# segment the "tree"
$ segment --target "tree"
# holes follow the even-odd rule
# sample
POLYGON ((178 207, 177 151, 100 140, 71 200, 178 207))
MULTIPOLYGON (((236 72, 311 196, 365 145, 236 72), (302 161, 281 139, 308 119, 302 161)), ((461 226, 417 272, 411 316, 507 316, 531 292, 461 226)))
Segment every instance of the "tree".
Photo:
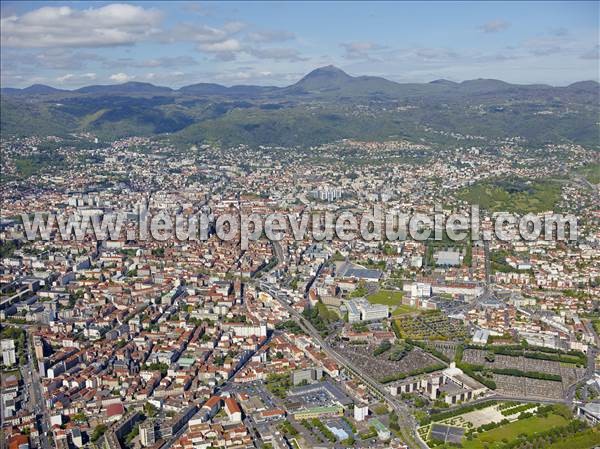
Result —
POLYGON ((143 410, 144 408, 144 414, 148 417, 155 417, 158 412, 157 408, 152 404, 150 402, 146 402, 144 405, 143 410))
POLYGON ((104 424, 99 424, 99 425, 95 427, 90 438, 91 442, 96 442, 106 431, 109 428, 104 424))
POLYGON ((78 413, 77 413, 71 416, 71 419, 75 422, 82 423, 86 421, 87 420, 86 415, 82 412, 78 413))
POLYGON ((133 439, 139 435, 139 424, 136 424, 132 430, 127 434, 125 440, 126 444, 130 444, 133 440, 133 439))
POLYGON ((398 423, 398 417, 395 412, 391 412, 389 416, 389 426, 391 430, 398 431, 400 430, 400 427, 398 423))

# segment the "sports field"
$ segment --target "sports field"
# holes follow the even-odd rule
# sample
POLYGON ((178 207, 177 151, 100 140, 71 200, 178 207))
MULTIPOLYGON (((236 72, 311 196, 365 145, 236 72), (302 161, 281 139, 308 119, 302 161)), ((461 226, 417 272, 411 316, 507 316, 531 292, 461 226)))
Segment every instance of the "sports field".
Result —
POLYGON ((403 291, 381 290, 367 297, 368 301, 373 304, 381 304, 391 306, 400 306, 402 303, 403 291))

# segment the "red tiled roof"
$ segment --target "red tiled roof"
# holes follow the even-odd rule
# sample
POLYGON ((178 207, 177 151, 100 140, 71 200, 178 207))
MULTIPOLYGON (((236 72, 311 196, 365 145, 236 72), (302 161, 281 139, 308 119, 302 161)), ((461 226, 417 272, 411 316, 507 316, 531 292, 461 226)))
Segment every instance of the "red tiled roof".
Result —
POLYGON ((239 406, 237 402, 232 398, 226 398, 225 401, 225 405, 229 414, 237 413, 241 413, 240 407, 239 406))
POLYGON ((29 440, 27 436, 19 434, 18 434, 11 436, 9 442, 9 449, 18 449, 21 445, 30 443, 29 442, 29 440))
POLYGON ((211 396, 206 402, 203 407, 206 407, 211 409, 216 405, 220 403, 221 399, 219 396, 211 396))

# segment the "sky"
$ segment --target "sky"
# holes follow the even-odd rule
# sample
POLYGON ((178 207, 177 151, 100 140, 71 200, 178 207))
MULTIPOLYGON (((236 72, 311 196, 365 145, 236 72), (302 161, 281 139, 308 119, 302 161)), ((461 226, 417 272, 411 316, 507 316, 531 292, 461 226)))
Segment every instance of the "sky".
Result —
POLYGON ((3 87, 24 87, 38 83, 69 89, 92 84, 112 84, 135 81, 175 87, 201 82, 213 82, 224 84, 290 85, 317 67, 332 64, 353 75, 376 75, 400 82, 427 82, 442 78, 457 81, 479 78, 494 78, 514 83, 564 85, 583 80, 600 80, 599 2, 511 2, 128 2, 3 2, 1 6, 1 61, 0 82, 3 87))

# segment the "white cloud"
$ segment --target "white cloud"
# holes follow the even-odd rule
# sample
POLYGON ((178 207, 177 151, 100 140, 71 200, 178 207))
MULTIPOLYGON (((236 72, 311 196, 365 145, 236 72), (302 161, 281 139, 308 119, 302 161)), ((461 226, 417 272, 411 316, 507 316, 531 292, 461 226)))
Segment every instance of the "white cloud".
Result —
POLYGON ((442 48, 416 48, 412 53, 415 57, 421 60, 428 61, 441 61, 456 60, 461 56, 455 51, 450 49, 442 48))
POLYGON ((264 84, 265 81, 272 79, 274 75, 271 71, 259 70, 249 67, 241 67, 237 69, 239 70, 223 73, 214 74, 215 79, 219 82, 223 82, 227 84, 246 83, 253 83, 264 84))
POLYGON ((345 49, 344 57, 348 59, 364 59, 371 60, 380 59, 375 57, 376 53, 388 48, 373 42, 366 42, 352 42, 339 44, 345 49))
POLYGON ((241 22, 227 22, 220 28, 203 25, 192 24, 186 23, 178 24, 169 38, 172 40, 185 40, 200 43, 217 43, 225 41, 232 38, 236 34, 243 30, 245 24, 241 22))
POLYGON ((214 55, 217 60, 230 61, 236 59, 236 54, 242 51, 242 45, 237 39, 231 38, 219 42, 201 43, 196 46, 197 50, 214 55))
POLYGON ((220 42, 208 43, 199 44, 198 47, 201 51, 214 53, 227 52, 236 52, 242 49, 240 42, 236 39, 228 39, 220 42))
POLYGON ((246 51, 251 55, 260 59, 267 59, 277 61, 285 61, 294 62, 303 61, 307 59, 302 57, 301 58, 299 51, 295 49, 291 48, 250 48, 246 51))
POLYGON ((166 40, 170 42, 177 41, 177 40, 194 42, 198 51, 214 55, 216 59, 225 60, 232 60, 236 58, 236 54, 242 50, 242 46, 237 36, 246 26, 243 22, 228 22, 219 27, 215 27, 199 24, 181 23, 176 26, 173 31, 167 36, 166 40))
POLYGON ((92 81, 96 79, 96 73, 91 73, 75 74, 69 73, 62 76, 56 78, 56 81, 61 84, 79 83, 85 81, 85 82, 92 81))
POLYGON ((216 59, 228 61, 236 59, 237 55, 244 53, 260 59, 268 59, 278 61, 288 61, 295 62, 303 60, 296 49, 280 48, 262 48, 260 44, 289 40, 295 38, 294 34, 286 31, 272 30, 257 30, 246 32, 247 24, 235 21, 224 23, 221 27, 216 27, 187 23, 179 24, 169 39, 177 39, 190 41, 196 43, 196 50, 213 55, 216 59))
POLYGON ((265 30, 260 31, 255 31, 248 33, 248 38, 250 41, 262 43, 281 42, 290 40, 295 39, 295 34, 291 32, 275 30, 273 31, 265 30))
POLYGON ((581 55, 581 59, 596 60, 600 60, 600 45, 596 45, 596 46, 588 51, 581 55))
POLYGON ((172 57, 166 56, 164 57, 156 58, 140 61, 131 61, 130 65, 137 67, 149 68, 162 67, 174 67, 179 66, 194 65, 198 63, 194 58, 187 56, 174 56, 172 57))
POLYGON ((114 81, 118 83, 124 83, 128 81, 130 81, 135 78, 135 76, 131 76, 125 73, 119 73, 113 74, 108 78, 112 81, 114 81))
POLYGON ((483 24, 480 28, 482 32, 489 33, 494 33, 504 31, 510 27, 510 23, 503 20, 499 19, 497 20, 492 20, 483 24))
POLYGON ((114 3, 97 8, 75 9, 67 6, 55 7, 43 7, 26 13, 20 16, 14 15, 2 18, 0 24, 2 45, 6 47, 30 47, 35 48, 58 47, 96 47, 134 44, 156 33, 162 14, 154 9, 147 9, 135 5, 114 3))
POLYGON ((50 48, 38 50, 28 50, 13 48, 2 48, 2 59, 3 69, 8 66, 15 68, 21 68, 27 70, 33 68, 40 70, 57 70, 63 72, 83 71, 90 64, 99 63, 103 61, 102 57, 90 51, 73 51, 72 49, 58 48, 50 48))
POLYGON ((165 72, 161 72, 157 73, 152 72, 144 75, 144 78, 149 81, 155 83, 163 83, 172 84, 181 82, 184 78, 186 74, 180 71, 165 72))

